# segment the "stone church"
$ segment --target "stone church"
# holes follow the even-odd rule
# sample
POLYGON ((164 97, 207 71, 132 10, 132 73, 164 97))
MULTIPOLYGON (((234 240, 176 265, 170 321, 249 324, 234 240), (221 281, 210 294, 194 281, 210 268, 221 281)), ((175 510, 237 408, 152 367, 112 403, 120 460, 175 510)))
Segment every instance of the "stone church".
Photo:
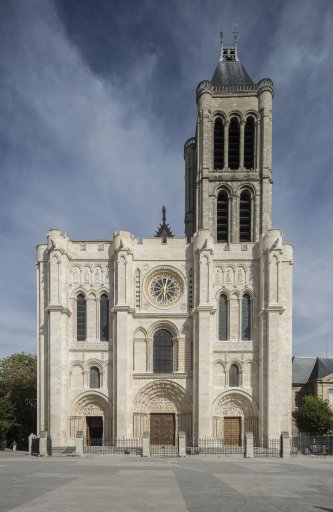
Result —
POLYGON ((38 428, 51 436, 53 447, 74 446, 77 431, 83 431, 87 439, 140 438, 147 431, 155 443, 175 440, 181 430, 189 438, 216 438, 238 443, 247 431, 255 436, 278 437, 282 431, 291 432, 292 245, 283 243, 281 231, 272 228, 272 112, 273 82, 267 77, 255 83, 239 61, 236 35, 232 44, 221 43, 220 58, 211 80, 203 80, 196 89, 197 119, 194 136, 184 144, 185 176, 185 237, 175 237, 166 221, 164 208, 162 222, 154 236, 140 239, 126 230, 116 231, 111 240, 75 241, 55 228, 49 231, 46 244, 37 247, 38 318, 38 428))

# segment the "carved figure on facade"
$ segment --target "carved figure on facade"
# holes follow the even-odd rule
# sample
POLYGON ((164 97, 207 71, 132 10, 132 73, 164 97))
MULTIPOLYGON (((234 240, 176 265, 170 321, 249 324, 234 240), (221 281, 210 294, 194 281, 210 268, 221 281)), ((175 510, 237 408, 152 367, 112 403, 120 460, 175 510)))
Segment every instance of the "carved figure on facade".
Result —
POLYGON ((243 268, 241 267, 239 267, 237 271, 237 284, 239 285, 243 285, 245 282, 245 272, 243 268))
POLYGON ((215 274, 215 284, 219 285, 220 284, 222 283, 222 271, 221 267, 217 267, 215 274))
POLYGON ((229 285, 233 284, 234 280, 234 273, 232 268, 230 266, 226 271, 226 284, 230 284, 229 285))
POLYGON ((254 414, 253 406, 250 401, 250 399, 244 396, 239 393, 233 393, 225 396, 221 395, 216 399, 213 405, 214 415, 217 416, 253 416, 254 414))
POLYGON ((149 384, 139 391, 133 403, 133 411, 136 412, 147 413, 153 410, 161 411, 186 412, 191 412, 192 408, 192 401, 186 390, 176 383, 165 380, 154 382, 149 384))

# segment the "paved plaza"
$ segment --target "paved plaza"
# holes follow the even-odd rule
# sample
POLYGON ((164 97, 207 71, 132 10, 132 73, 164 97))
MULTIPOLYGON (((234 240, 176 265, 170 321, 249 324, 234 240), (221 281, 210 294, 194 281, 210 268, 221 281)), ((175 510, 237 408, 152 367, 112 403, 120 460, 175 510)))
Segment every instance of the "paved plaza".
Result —
POLYGON ((317 512, 324 511, 333 512, 333 458, 299 456, 287 460, 277 459, 244 459, 233 456, 215 457, 194 456, 167 459, 155 458, 147 459, 131 456, 104 456, 43 458, 30 456, 24 453, 0 452, 0 511, 31 512, 85 512, 98 511, 121 512, 147 512, 151 511, 166 512, 230 512, 310 511, 317 512))

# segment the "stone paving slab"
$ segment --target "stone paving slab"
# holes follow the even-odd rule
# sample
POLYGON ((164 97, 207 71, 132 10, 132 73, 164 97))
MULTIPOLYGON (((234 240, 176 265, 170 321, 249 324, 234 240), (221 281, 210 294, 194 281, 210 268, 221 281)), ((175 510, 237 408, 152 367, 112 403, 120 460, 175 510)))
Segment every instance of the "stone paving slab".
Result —
POLYGON ((51 458, 31 457, 23 453, 0 453, 0 512, 89 512, 93 511, 128 512, 275 512, 318 512, 322 511, 333 512, 333 458, 318 457, 308 458, 299 456, 288 460, 276 459, 243 459, 227 457, 195 457, 160 459, 147 459, 131 456, 102 456, 51 458))

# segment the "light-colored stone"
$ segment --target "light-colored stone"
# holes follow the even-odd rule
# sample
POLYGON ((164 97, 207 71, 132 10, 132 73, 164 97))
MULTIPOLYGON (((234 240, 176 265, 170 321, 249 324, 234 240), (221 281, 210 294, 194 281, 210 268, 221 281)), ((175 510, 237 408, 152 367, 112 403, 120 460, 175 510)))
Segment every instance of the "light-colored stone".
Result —
POLYGON ((256 436, 280 437, 281 430, 291 432, 291 342, 292 298, 292 246, 283 242, 281 232, 271 226, 272 181, 271 158, 272 132, 272 85, 259 83, 248 89, 236 86, 232 89, 205 87, 198 92, 198 121, 196 137, 185 144, 185 238, 137 238, 127 230, 116 231, 111 240, 74 241, 56 229, 49 230, 46 244, 37 247, 38 311, 38 357, 39 379, 38 402, 38 430, 48 430, 54 447, 75 446, 77 430, 92 435, 94 418, 101 417, 104 440, 113 437, 140 438, 149 430, 151 414, 173 414, 175 419, 175 437, 183 430, 188 438, 210 436, 223 437, 233 418, 238 418, 241 437, 249 430, 256 436), (241 141, 244 137, 244 121, 249 114, 255 118, 255 169, 213 170, 213 145, 214 119, 222 115, 227 125, 234 114, 241 118, 241 141), (160 272, 174 276, 179 288, 179 298, 167 307, 154 302, 149 288, 152 277, 160 272), (154 335, 158 329, 168 330, 172 337, 172 371, 165 374, 154 372, 154 335), (230 196, 228 243, 217 243, 217 194, 224 186, 230 196), (239 242, 240 193, 246 187, 251 193, 251 242, 239 242), (77 341, 77 296, 84 295, 87 307, 86 341, 77 341), (101 341, 100 324, 100 298, 105 293, 109 299, 110 336, 108 341, 101 341), (229 312, 227 341, 219 341, 219 296, 227 295, 229 312), (251 301, 251 333, 249 341, 241 340, 243 294, 248 294, 251 301), (100 388, 90 388, 90 370, 93 366, 100 372, 100 388), (239 368, 239 386, 231 386, 229 372, 234 364, 239 368))

